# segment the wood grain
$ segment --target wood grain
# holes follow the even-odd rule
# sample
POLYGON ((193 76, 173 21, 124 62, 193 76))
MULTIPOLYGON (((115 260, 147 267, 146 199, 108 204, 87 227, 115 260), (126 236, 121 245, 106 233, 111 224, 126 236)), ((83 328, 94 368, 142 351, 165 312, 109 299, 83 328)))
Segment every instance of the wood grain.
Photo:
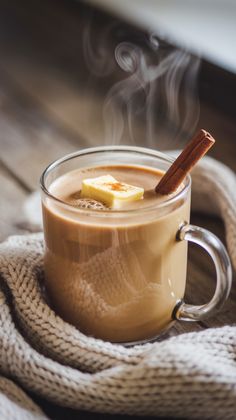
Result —
POLYGON ((2 241, 8 236, 12 234, 23 234, 28 231, 21 225, 22 217, 22 206, 27 196, 28 192, 16 181, 15 177, 12 177, 10 173, 0 165, 0 192, 1 196, 0 203, 0 241, 2 241))
POLYGON ((79 136, 72 140, 70 136, 64 131, 59 129, 47 116, 46 112, 44 112, 28 98, 14 91, 14 83, 11 87, 0 70, 0 89, 1 101, 0 106, 1 158, 5 165, 30 189, 34 189, 38 188, 40 175, 46 166, 54 160, 62 156, 85 146, 84 143, 79 136))

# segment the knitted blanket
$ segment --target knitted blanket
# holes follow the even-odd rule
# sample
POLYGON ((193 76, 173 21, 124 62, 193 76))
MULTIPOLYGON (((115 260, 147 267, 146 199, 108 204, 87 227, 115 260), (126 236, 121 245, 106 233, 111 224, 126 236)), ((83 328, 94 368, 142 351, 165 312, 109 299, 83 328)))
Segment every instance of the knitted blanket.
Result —
MULTIPOLYGON (((46 419, 45 414, 26 395, 28 390, 59 405, 96 412, 162 416, 173 418, 208 419, 236 419, 236 326, 232 325, 198 332, 184 334, 153 343, 129 348, 88 337, 56 315, 47 303, 44 292, 43 261, 43 235, 41 233, 25 236, 13 236, 0 245, 0 419, 46 419)), ((221 215, 225 225, 227 246, 234 268, 236 268, 236 176, 226 166, 210 158, 205 158, 196 168, 193 173, 193 209, 221 215)))

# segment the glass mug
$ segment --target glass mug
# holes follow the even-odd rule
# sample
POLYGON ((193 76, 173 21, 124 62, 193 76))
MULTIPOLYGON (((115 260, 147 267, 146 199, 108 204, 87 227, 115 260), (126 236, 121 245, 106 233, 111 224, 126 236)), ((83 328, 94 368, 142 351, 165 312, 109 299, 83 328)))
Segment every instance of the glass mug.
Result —
POLYGON ((145 342, 156 338, 170 326, 174 320, 199 321, 210 315, 221 307, 230 292, 232 274, 230 262, 225 248, 218 238, 207 230, 189 224, 190 208, 191 180, 190 175, 185 178, 183 188, 171 197, 167 196, 163 201, 149 207, 115 211, 77 208, 54 197, 50 191, 50 187, 55 180, 73 170, 97 166, 125 165, 146 167, 167 171, 173 160, 165 155, 156 151, 144 148, 123 146, 86 149, 64 157, 49 165, 42 175, 41 180, 43 219, 45 242, 45 284, 52 306, 61 317, 74 325, 85 334, 116 343, 131 344, 145 342), (200 306, 186 304, 183 300, 186 282, 187 258, 187 247, 188 241, 198 244, 210 254, 216 268, 216 290, 210 302, 200 306))

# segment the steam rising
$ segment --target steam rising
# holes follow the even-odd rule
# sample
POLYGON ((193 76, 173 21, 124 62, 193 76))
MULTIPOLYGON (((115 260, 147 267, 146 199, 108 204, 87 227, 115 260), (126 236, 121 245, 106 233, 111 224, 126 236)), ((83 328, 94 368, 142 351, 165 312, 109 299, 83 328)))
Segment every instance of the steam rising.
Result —
POLYGON ((165 132, 165 140, 169 140, 167 146, 182 146, 183 141, 194 132, 199 116, 199 105, 196 86, 198 72, 200 63, 200 59, 191 55, 186 51, 174 49, 161 41, 155 34, 151 34, 148 39, 148 44, 140 46, 130 42, 119 42, 113 52, 113 57, 109 58, 110 52, 106 46, 112 26, 105 29, 95 52, 92 48, 90 32, 90 26, 86 28, 84 35, 84 51, 87 64, 93 73, 100 77, 111 75, 118 67, 123 78, 115 83, 110 89, 105 99, 103 111, 105 138, 105 144, 137 144, 137 126, 144 127, 144 134, 143 145, 154 148, 160 147, 163 143, 163 129, 165 132))
POLYGON ((114 22, 104 28, 102 32, 101 36, 95 44, 92 40, 92 36, 91 31, 92 26, 93 16, 91 16, 91 23, 85 26, 83 30, 83 48, 84 56, 88 69, 92 73, 96 76, 101 77, 107 76, 114 71, 114 63, 112 59, 108 59, 108 40, 110 36, 111 31, 114 30, 115 25, 114 22))

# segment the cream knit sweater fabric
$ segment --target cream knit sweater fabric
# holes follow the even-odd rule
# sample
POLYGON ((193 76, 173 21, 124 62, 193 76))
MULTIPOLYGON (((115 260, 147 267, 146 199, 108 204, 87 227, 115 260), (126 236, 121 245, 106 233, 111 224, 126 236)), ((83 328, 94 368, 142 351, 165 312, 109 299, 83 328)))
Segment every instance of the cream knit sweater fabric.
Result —
MULTIPOLYGON (((26 395, 21 388, 37 394, 63 406, 92 411, 111 413, 121 413, 195 419, 236 419, 236 325, 180 335, 150 344, 129 348, 104 342, 84 335, 72 326, 66 323, 51 310, 45 298, 43 286, 43 237, 40 233, 26 236, 13 236, 0 245, 0 376, 0 419, 46 419, 45 415, 26 395)), ((205 158, 193 172, 193 209, 220 214, 225 224, 227 246, 234 268, 236 268, 236 177, 227 167, 209 158, 205 158)))

